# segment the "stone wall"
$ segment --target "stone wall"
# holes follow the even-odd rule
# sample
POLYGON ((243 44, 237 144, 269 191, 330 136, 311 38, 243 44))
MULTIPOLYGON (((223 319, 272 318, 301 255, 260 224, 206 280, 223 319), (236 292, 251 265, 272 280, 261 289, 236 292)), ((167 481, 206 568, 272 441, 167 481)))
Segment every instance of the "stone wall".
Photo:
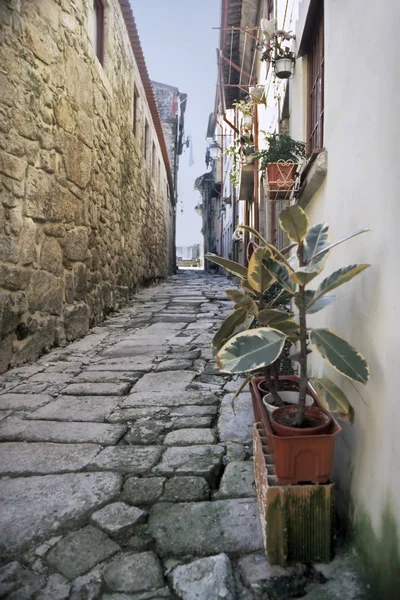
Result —
POLYGON ((83 0, 1 0, 0 5, 0 364, 0 372, 35 358, 54 344, 60 345, 85 334, 90 326, 102 320, 107 313, 127 302, 140 284, 166 276, 173 262, 173 207, 170 203, 166 171, 155 129, 118 0, 107 0, 105 14, 105 58, 102 66, 96 56, 90 37, 91 2, 83 0), (139 95, 136 136, 133 132, 133 91, 135 85, 139 95), (147 159, 144 155, 144 120, 149 124, 147 159), (153 141, 155 145, 155 167, 151 166, 153 141))

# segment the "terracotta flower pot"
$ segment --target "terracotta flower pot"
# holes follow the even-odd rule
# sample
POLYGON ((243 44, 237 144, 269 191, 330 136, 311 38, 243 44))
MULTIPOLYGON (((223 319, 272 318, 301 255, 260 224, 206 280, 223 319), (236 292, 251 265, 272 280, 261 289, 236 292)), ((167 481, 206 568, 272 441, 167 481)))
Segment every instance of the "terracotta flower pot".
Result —
POLYGON ((279 422, 280 418, 286 415, 294 416, 299 408, 295 405, 280 407, 270 413, 270 421, 273 432, 281 437, 301 437, 317 435, 321 435, 328 432, 330 428, 332 420, 332 416, 327 412, 316 406, 306 406, 305 411, 305 417, 313 420, 319 423, 319 425, 312 427, 308 427, 298 428, 284 425, 279 422))
MULTIPOLYGON (((250 389, 252 396, 256 422, 261 422, 264 428, 268 442, 269 452, 273 453, 278 481, 282 485, 306 483, 326 483, 329 479, 333 466, 333 460, 335 437, 342 429, 332 416, 327 432, 316 435, 296 435, 292 437, 284 437, 274 432, 271 426, 270 420, 262 401, 262 397, 257 385, 265 378, 260 377, 253 379, 250 383, 250 389)), ((316 405, 322 408, 317 395, 312 386, 308 385, 307 391, 314 399, 316 405)), ((286 376, 285 379, 298 386, 299 378, 294 376, 286 376)))
POLYGON ((281 161, 279 162, 271 163, 267 163, 268 186, 270 194, 273 193, 274 199, 278 199, 285 198, 292 189, 293 189, 295 181, 295 175, 298 167, 297 163, 281 161))

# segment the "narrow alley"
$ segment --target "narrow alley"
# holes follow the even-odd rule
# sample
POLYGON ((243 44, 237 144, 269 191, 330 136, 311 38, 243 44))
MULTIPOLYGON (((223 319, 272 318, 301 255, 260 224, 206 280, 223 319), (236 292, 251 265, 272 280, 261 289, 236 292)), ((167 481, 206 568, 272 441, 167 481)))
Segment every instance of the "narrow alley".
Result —
POLYGON ((235 574, 245 583, 254 583, 252 574, 258 560, 265 562, 256 505, 251 456, 252 420, 250 393, 242 394, 234 415, 230 401, 237 384, 228 382, 214 373, 210 342, 216 326, 230 308, 223 290, 228 280, 190 271, 139 292, 131 306, 120 311, 79 341, 45 355, 34 364, 9 371, 1 377, 0 467, 2 476, 0 528, 3 532, 0 554, 9 561, 1 570, 1 597, 28 598, 40 590, 39 598, 104 598, 172 598, 164 573, 169 575, 170 588, 178 592, 192 587, 203 571, 207 573, 201 598, 234 598, 231 566, 228 556, 234 558, 235 574), (209 556, 214 556, 188 566, 177 566, 183 558, 209 556), (112 595, 112 592, 140 593, 133 596, 112 595))

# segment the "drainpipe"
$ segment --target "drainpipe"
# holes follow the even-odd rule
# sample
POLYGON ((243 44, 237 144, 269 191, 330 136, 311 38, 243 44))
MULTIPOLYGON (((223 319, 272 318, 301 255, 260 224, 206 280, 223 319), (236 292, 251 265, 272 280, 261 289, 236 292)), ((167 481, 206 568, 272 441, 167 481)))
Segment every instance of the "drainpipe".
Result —
MULTIPOLYGON (((254 164, 254 228, 259 232, 259 186, 258 167, 259 161, 255 159, 254 164)), ((259 141, 258 128, 258 108, 257 104, 254 104, 254 144, 256 149, 258 150, 259 141)))

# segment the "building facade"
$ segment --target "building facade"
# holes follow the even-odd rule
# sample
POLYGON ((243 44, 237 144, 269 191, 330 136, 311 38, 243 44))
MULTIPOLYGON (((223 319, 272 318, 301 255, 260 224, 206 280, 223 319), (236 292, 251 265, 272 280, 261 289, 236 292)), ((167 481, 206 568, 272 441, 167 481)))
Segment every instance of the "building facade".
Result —
MULTIPOLYGON (((217 133, 226 134, 225 127, 230 127, 236 137, 242 134, 240 111, 235 110, 234 100, 255 100, 252 128, 255 150, 266 148, 265 133, 288 133, 293 139, 306 143, 306 158, 300 162, 295 185, 286 197, 272 197, 270 184, 256 160, 250 168, 242 161, 234 193, 242 210, 241 221, 254 227, 279 247, 284 243, 277 226, 280 209, 291 203, 298 203, 304 208, 311 224, 327 221, 335 240, 357 229, 370 228, 371 232, 338 247, 327 260, 328 273, 349 263, 371 263, 371 268, 357 280, 339 290, 337 303, 312 317, 314 326, 327 327, 346 335, 346 339, 363 353, 370 365, 371 377, 367 386, 350 383, 331 371, 317 356, 312 359, 310 375, 330 377, 343 388, 355 410, 355 424, 345 424, 337 442, 334 478, 337 485, 339 512, 354 534, 354 540, 371 567, 369 571, 382 599, 396 598, 400 591, 400 473, 399 468, 400 440, 396 409, 397 312, 398 308, 396 235, 400 209, 396 194, 400 181, 398 170, 389 166, 388 158, 394 154, 400 130, 397 114, 397 30, 400 23, 400 7, 397 2, 386 0, 379 8, 370 0, 353 0, 345 4, 320 0, 251 0, 244 2, 222 0, 217 99, 214 113, 217 133), (270 32, 285 31, 285 45, 295 55, 294 73, 287 79, 277 78, 271 59, 261 60, 269 46, 270 32), (382 61, 375 41, 385 39, 387 61, 382 61)), ((252 238, 245 235, 242 241, 231 241, 242 248, 239 260, 245 265, 247 244, 252 238)), ((209 238, 216 238, 218 229, 210 222, 209 238)), ((217 253, 228 257, 225 247, 216 246, 217 253)), ((203 199, 203 214, 208 210, 203 199)))
POLYGON ((167 276, 173 268, 175 257, 174 230, 175 190, 163 131, 129 0, 93 0, 89 2, 56 0, 6 1, 1 6, 0 69, 0 176, 0 371, 33 359, 54 344, 63 344, 86 333, 90 326, 102 320, 107 313, 123 305, 140 284, 167 276))

